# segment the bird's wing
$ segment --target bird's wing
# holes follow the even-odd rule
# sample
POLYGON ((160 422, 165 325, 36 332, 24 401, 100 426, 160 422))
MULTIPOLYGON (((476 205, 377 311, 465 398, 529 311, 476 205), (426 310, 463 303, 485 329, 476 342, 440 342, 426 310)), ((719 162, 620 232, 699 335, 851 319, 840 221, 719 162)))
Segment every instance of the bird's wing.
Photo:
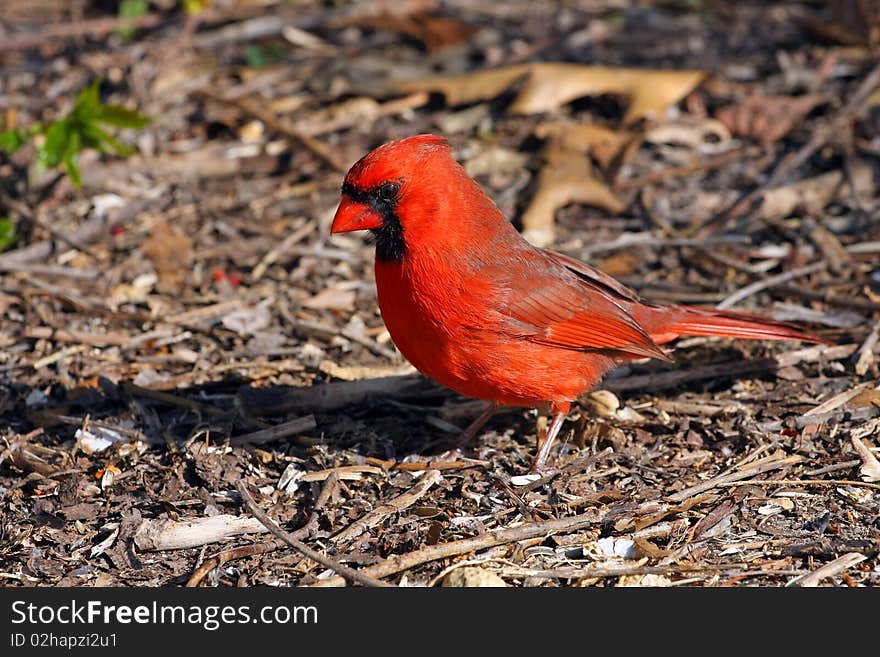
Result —
POLYGON ((562 348, 582 350, 604 350, 624 352, 635 356, 667 359, 666 355, 629 313, 628 309, 637 299, 636 295, 609 276, 569 257, 547 251, 530 250, 524 261, 530 263, 526 270, 516 268, 522 275, 508 282, 511 292, 503 312, 511 321, 511 327, 522 337, 534 342, 562 348))
POLYGON ((572 257, 553 251, 542 249, 543 254, 555 262, 562 265, 587 281, 605 288, 614 296, 618 296, 623 300, 631 302, 639 302, 640 300, 637 294, 606 273, 572 257))

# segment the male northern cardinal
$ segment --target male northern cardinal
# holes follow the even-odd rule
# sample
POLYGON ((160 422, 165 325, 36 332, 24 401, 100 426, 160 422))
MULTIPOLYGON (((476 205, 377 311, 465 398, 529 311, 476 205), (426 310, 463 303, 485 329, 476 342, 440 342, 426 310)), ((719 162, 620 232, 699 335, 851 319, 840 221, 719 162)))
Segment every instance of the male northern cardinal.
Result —
POLYGON ((571 257, 533 246, 521 236, 480 187, 454 159, 445 138, 423 134, 384 144, 367 154, 348 171, 342 187, 342 197, 331 227, 332 234, 370 229, 376 241, 375 271, 379 308, 390 335, 401 353, 423 374, 464 395, 494 403, 464 432, 473 435, 488 420, 495 405, 536 406, 549 403, 553 421, 530 469, 540 473, 573 400, 596 385, 608 371, 624 362, 648 357, 670 360, 659 346, 683 335, 722 336, 758 339, 796 339, 808 342, 825 342, 793 327, 754 315, 710 309, 647 303, 611 277, 571 257))

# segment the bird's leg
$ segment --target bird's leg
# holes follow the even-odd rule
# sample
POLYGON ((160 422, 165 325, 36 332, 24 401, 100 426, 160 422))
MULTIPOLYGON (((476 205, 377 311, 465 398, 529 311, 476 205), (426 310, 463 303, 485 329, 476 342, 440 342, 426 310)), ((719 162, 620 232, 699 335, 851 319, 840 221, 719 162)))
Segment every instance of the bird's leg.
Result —
POLYGON ((493 416, 497 409, 497 404, 493 402, 489 402, 487 406, 458 437, 457 442, 457 449, 463 449, 476 437, 478 433, 493 416))
POLYGON ((530 473, 539 473, 543 471, 552 446, 559 432, 571 406, 570 402, 555 402, 551 404, 551 412, 553 415, 553 419, 543 443, 541 444, 530 468, 530 473))
POLYGON ((432 460, 439 461, 444 461, 457 460, 460 458, 468 456, 469 452, 466 451, 469 445, 488 421, 494 414, 498 407, 494 402, 490 402, 484 410, 471 423, 468 427, 461 432, 457 438, 455 447, 440 454, 432 458, 432 460))

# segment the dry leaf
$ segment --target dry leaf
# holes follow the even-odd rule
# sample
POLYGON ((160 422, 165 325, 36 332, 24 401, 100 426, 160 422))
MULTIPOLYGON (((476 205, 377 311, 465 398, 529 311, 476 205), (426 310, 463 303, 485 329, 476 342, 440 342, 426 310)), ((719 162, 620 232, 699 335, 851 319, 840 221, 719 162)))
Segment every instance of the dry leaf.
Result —
POLYGON ((114 286, 110 291, 109 304, 114 311, 121 305, 127 303, 144 303, 152 291, 158 280, 158 278, 155 273, 150 272, 136 277, 130 284, 124 283, 114 286))
POLYGON ((880 408, 880 389, 869 389, 860 393, 853 398, 850 403, 854 406, 869 406, 873 405, 880 408))
POLYGON ((620 407, 620 402, 617 396, 613 392, 605 390, 596 390, 578 400, 587 407, 592 413, 599 416, 614 416, 620 407))
POLYGON ((157 288, 162 292, 171 293, 180 293, 186 285, 187 278, 191 270, 193 255, 193 249, 192 240, 179 228, 170 226, 164 219, 153 225, 150 236, 143 245, 143 249, 147 256, 152 262, 156 270, 158 278, 157 288))
POLYGON ((203 54, 192 54, 191 50, 184 50, 168 61, 167 65, 162 66, 151 83, 149 97, 158 99, 174 97, 176 93, 184 93, 188 90, 194 89, 208 83, 218 68, 217 61, 211 56, 203 54))
POLYGON ((880 462, 877 458, 861 439, 853 435, 851 441, 853 446, 859 455, 863 463, 859 471, 862 478, 865 482, 875 482, 880 481, 880 462))
POLYGON ((495 573, 484 568, 476 567, 460 567, 450 572, 442 579, 442 587, 506 587, 506 583, 495 573))
POLYGON ((269 297, 259 302, 254 308, 245 308, 231 312, 223 317, 221 321, 224 327, 241 335, 253 335, 265 329, 270 326, 272 318, 270 309, 275 300, 274 297, 269 297))
POLYGON ((539 175, 536 190, 528 206, 522 216, 523 236, 534 244, 542 247, 552 242, 554 235, 555 214, 558 209, 574 202, 595 206, 614 214, 621 214, 626 206, 605 183, 596 177, 589 159, 584 153, 568 148, 557 139, 551 139, 543 151, 545 164, 539 175))
POLYGON ((359 285, 357 281, 341 281, 330 286, 324 289, 312 297, 303 302, 303 307, 313 309, 353 310, 355 305, 356 297, 355 288, 359 285))
POLYGON ((526 155, 496 144, 488 144, 481 141, 474 144, 478 151, 464 163, 464 167, 469 176, 476 177, 488 174, 513 174, 524 169, 528 159, 526 155))
POLYGON ((808 113, 827 100, 824 96, 814 95, 807 95, 798 97, 782 96, 749 96, 738 104, 721 108, 716 113, 717 119, 725 125, 736 135, 753 138, 765 146, 770 145, 781 139, 802 122, 808 113))
POLYGON ((625 277, 634 274, 642 262, 639 257, 631 251, 621 251, 601 260, 597 267, 604 272, 614 277, 625 277))
POLYGON ((622 587, 668 587, 672 585, 672 581, 667 577, 661 574, 649 574, 640 575, 626 575, 622 576, 618 579, 617 586, 622 587))
POLYGON ((696 120, 683 118, 678 121, 655 126, 646 131, 644 138, 646 142, 656 144, 672 144, 684 146, 696 151, 711 151, 715 152, 729 148, 728 143, 731 139, 731 133, 723 123, 717 120, 706 118, 696 120))
POLYGON ((873 194, 873 169, 860 160, 854 160, 852 167, 852 180, 845 179, 841 170, 833 171, 788 185, 769 189, 763 193, 760 207, 758 211, 761 217, 767 219, 781 219, 796 213, 807 215, 820 215, 826 206, 838 197, 852 194, 852 184, 862 194, 873 194))
POLYGON ((661 119, 669 108, 690 93, 706 76, 705 72, 692 70, 676 71, 599 67, 567 63, 533 63, 480 71, 456 76, 441 76, 397 83, 395 87, 402 91, 435 91, 443 94, 449 104, 454 105, 477 102, 498 96, 522 77, 523 83, 509 109, 513 114, 531 114, 552 111, 571 101, 584 96, 611 94, 623 97, 629 103, 623 122, 626 126, 642 118, 661 119))
POLYGON ((339 20, 334 24, 364 27, 372 29, 398 32, 419 41, 429 53, 464 42, 471 38, 480 28, 452 18, 435 15, 424 11, 417 11, 407 14, 396 11, 392 13, 383 11, 375 15, 362 15, 339 20))
POLYGON ((588 152, 604 172, 617 168, 637 150, 642 141, 641 135, 632 132, 615 130, 599 125, 567 122, 556 122, 539 125, 534 132, 540 138, 561 138, 570 149, 588 152))

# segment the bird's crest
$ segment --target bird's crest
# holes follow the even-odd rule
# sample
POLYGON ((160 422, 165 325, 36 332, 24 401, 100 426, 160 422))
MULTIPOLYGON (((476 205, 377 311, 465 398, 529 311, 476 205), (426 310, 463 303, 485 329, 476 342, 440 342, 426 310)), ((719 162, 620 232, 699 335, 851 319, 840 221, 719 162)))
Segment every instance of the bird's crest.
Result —
POLYGON ((431 134, 420 134, 387 143, 371 151, 352 166, 346 177, 346 182, 360 188, 367 189, 387 180, 397 177, 403 172, 418 172, 425 161, 439 154, 449 155, 451 151, 447 138, 431 134))

